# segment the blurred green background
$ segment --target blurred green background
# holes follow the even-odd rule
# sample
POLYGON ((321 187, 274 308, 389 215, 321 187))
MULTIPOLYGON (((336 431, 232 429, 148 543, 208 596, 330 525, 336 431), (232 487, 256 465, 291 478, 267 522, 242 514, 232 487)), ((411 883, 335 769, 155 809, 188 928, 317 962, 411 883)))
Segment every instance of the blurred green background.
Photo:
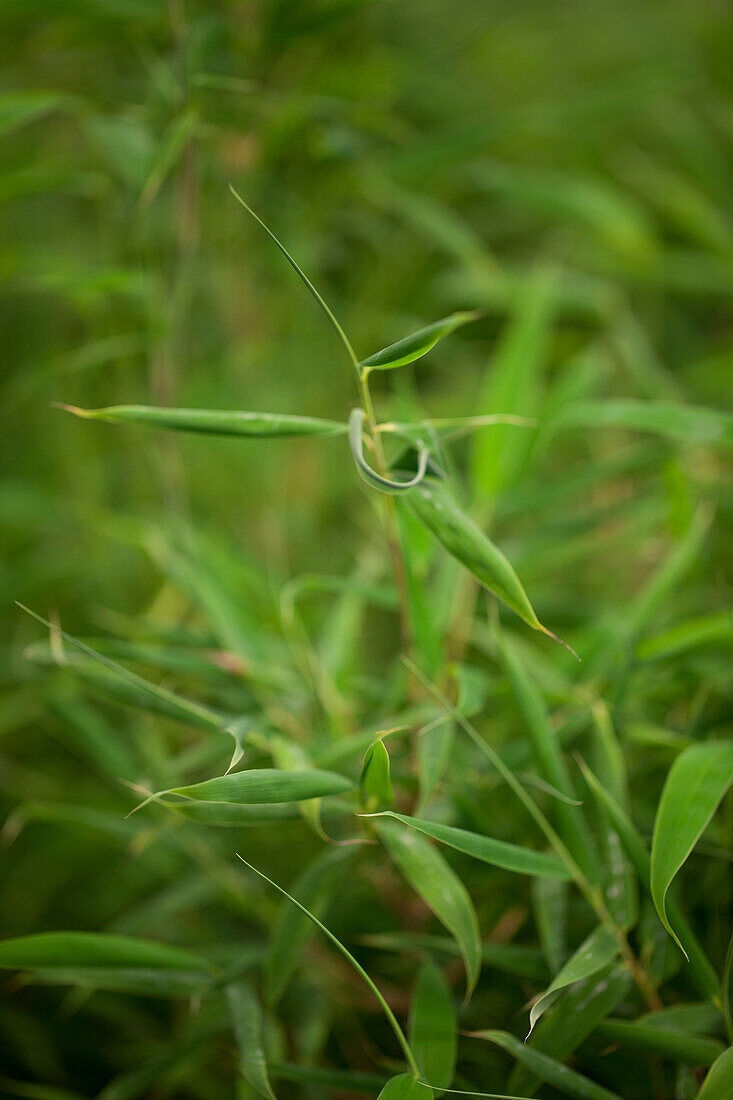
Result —
MULTIPOLYGON (((40 629, 11 604, 17 599, 79 634, 126 634, 133 617, 190 623, 191 586, 169 550, 176 531, 193 531, 212 577, 220 568, 241 598, 243 621, 270 620, 281 585, 303 571, 347 575, 375 536, 375 518, 343 439, 258 442, 175 436, 77 420, 50 406, 55 401, 86 407, 133 403, 292 412, 344 419, 358 398, 344 352, 283 258, 228 191, 235 185, 309 273, 363 356, 456 309, 479 307, 486 313, 415 366, 374 381, 381 417, 512 411, 545 418, 575 400, 629 397, 729 408, 733 367, 733 21, 727 0, 293 0, 205 4, 179 0, 6 0, 0 7, 0 305, 4 482, 0 502, 3 659, 0 674, 0 792, 4 816, 26 800, 98 798, 97 780, 36 686, 43 673, 24 654, 40 629), (531 387, 505 395, 512 409, 479 408, 498 346, 534 291, 538 273, 552 281, 551 323, 526 351, 539 365, 531 387)), ((540 438, 495 508, 494 531, 521 573, 541 616, 582 649, 584 634, 621 620, 641 585, 702 510, 717 519, 686 580, 654 620, 658 630, 729 607, 731 489, 721 451, 629 432, 581 429, 540 438)), ((127 897, 122 879, 84 902, 90 866, 102 874, 104 860, 91 842, 33 844, 27 833, 11 850, 0 932, 4 936, 53 927, 106 927, 127 897)), ((730 727, 729 624, 720 649, 648 683, 659 705, 644 717, 697 729, 730 727)), ((364 627, 365 673, 384 672, 398 647, 395 617, 376 611, 364 627)), ((96 1055, 85 1071, 91 1089, 125 1059, 96 1055)), ((711 934, 720 954, 724 933, 711 916, 711 934)), ((651 806, 662 772, 653 770, 651 806)), ((308 611, 317 627, 323 604, 308 611)))
MULTIPOLYGON (((539 260, 557 267, 560 287, 557 325, 543 365, 549 375, 592 338, 603 343, 605 373, 597 392, 672 396, 719 407, 730 375, 733 232, 730 219, 733 124, 730 8, 722 1, 502 3, 321 0, 225 4, 94 2, 30 5, 15 1, 2 8, 3 151, 0 205, 4 398, 2 531, 7 595, 42 608, 55 604, 72 625, 97 603, 132 612, 154 597, 158 579, 146 560, 96 531, 90 509, 159 516, 162 508, 179 508, 241 544, 244 554, 284 574, 315 567, 343 571, 353 555, 360 509, 352 471, 339 442, 247 445, 190 438, 169 439, 75 422, 48 406, 53 400, 86 406, 131 402, 287 411, 343 417, 356 398, 344 353, 281 257, 228 192, 229 181, 240 189, 319 285, 363 356, 455 307, 482 306, 488 318, 437 349, 418 372, 421 405, 433 416, 472 412, 503 319, 539 260)), ((11 614, 5 634, 28 630, 11 614)), ((618 561, 620 586, 635 563, 618 561)))

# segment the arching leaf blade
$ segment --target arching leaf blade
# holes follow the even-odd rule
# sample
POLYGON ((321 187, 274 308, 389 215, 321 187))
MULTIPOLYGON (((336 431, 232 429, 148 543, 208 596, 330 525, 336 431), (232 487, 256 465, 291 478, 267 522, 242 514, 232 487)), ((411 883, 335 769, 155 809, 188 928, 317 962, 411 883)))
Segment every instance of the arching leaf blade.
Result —
POLYGON ((171 408, 137 405, 124 405, 93 409, 83 409, 67 404, 60 407, 83 419, 133 424, 153 428, 233 437, 276 438, 290 438, 300 436, 331 436, 347 434, 347 424, 322 418, 296 415, 229 410, 171 408))
POLYGON ((460 327, 479 318, 481 314, 477 311, 458 311, 447 317, 435 322, 380 350, 362 361, 361 366, 370 370, 388 370, 414 362, 429 352, 437 343, 460 327))
POLYGON ((534 850, 459 828, 391 811, 385 811, 377 816, 393 818, 423 834, 471 857, 500 868, 518 873, 567 881, 571 877, 567 869, 556 855, 534 850))
POLYGON ((673 880, 709 823, 723 797, 733 782, 733 741, 717 741, 694 745, 684 750, 675 760, 667 777, 657 811, 652 842, 650 878, 652 898, 662 923, 678 945, 684 951, 678 932, 672 926, 667 909, 667 894, 673 880))
POLYGON ((481 943, 477 917, 470 897, 464 885, 439 852, 421 835, 413 830, 406 830, 393 822, 381 821, 377 825, 377 831, 390 856, 415 891, 454 937, 460 948, 466 970, 468 999, 475 988, 481 966, 481 943))
POLYGON ((275 1095, 271 1087, 262 1039, 263 1023, 262 1009, 251 986, 242 980, 229 984, 226 991, 229 1013, 239 1052, 239 1067, 243 1076, 256 1092, 269 1100, 275 1100, 275 1095))
POLYGON ((457 1019, 451 990, 443 973, 432 961, 427 960, 420 967, 411 1005, 409 1039, 423 1079, 439 1089, 448 1088, 452 1083, 455 1067, 457 1043, 457 1019))

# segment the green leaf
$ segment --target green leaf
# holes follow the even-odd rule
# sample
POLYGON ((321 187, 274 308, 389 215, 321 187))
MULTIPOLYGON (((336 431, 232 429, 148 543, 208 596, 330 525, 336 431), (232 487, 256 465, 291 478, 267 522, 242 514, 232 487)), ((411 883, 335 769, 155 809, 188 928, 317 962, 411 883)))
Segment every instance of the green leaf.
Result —
POLYGON ((18 969, 64 967, 130 967, 192 969, 208 969, 208 964, 199 956, 185 949, 145 940, 94 932, 47 932, 0 941, 0 967, 18 969))
POLYGON ((168 808, 185 818, 206 825, 228 827, 245 827, 287 821, 294 821, 302 816, 302 811, 296 802, 276 802, 269 804, 241 804, 192 800, 178 803, 167 803, 168 808))
POLYGON ((667 777, 657 811, 652 843, 650 881, 652 897, 661 920, 681 950, 685 951, 678 933, 672 926, 667 910, 666 897, 672 881, 688 857, 733 781, 733 741, 718 741, 695 745, 683 751, 675 760, 667 777))
POLYGON ((379 1094, 378 1100, 431 1100, 433 1093, 429 1087, 410 1074, 406 1073, 393 1078, 387 1083, 379 1094))
POLYGON ((287 438, 299 436, 328 436, 341 435, 347 433, 347 424, 320 418, 283 414, 238 411, 155 407, 151 406, 131 405, 112 406, 98 409, 83 409, 68 405, 59 405, 80 418, 134 424, 150 427, 207 434, 265 438, 272 437, 287 438))
POLYGON ((615 938, 605 926, 599 925, 586 939, 565 964, 548 987, 532 1007, 530 1013, 530 1035, 543 1014, 564 988, 591 977, 607 966, 618 954, 619 946, 615 938))
POLYGON ((495 1043, 534 1073, 540 1079, 568 1096, 581 1100, 621 1100, 618 1095, 592 1082, 582 1075, 543 1053, 522 1042, 512 1035, 504 1031, 492 1030, 483 1030, 471 1033, 472 1038, 483 1039, 495 1043))
MULTIPOLYGON (((555 293, 556 278, 546 269, 535 270, 517 297, 514 315, 503 329, 473 411, 477 414, 520 414, 533 417, 539 411, 541 394, 541 377, 550 331, 555 293)), ((526 461, 535 433, 516 432, 510 427, 500 426, 490 432, 482 433, 473 441, 471 460, 472 485, 474 499, 488 502, 488 508, 498 494, 516 482, 526 461)))
MULTIPOLYGON (((642 837, 624 809, 602 785, 583 760, 579 759, 581 769, 591 791, 617 832, 624 850, 635 868, 641 884, 650 892, 650 857, 642 837)), ((704 996, 715 999, 719 996, 719 984, 717 975, 698 940, 674 899, 667 899, 667 910, 683 944, 683 948, 690 962, 692 976, 704 996)))
POLYGON ((381 803, 390 803, 394 801, 394 795, 391 782, 389 754, 382 738, 377 738, 369 747, 364 757, 359 783, 362 803, 367 809, 372 809, 381 803))
POLYGON ((686 653, 691 649, 717 642, 729 642, 733 637, 733 610, 724 610, 707 615, 689 619, 640 642, 637 648, 637 656, 639 660, 658 660, 686 653))
MULTIPOLYGON (((280 998, 298 965, 302 953, 315 930, 312 921, 308 915, 293 905, 285 904, 281 908, 271 933, 265 969, 265 985, 268 1002, 273 1004, 280 998)), ((322 916, 338 886, 347 864, 353 857, 353 848, 340 847, 330 849, 317 856, 297 878, 292 888, 292 893, 313 915, 322 916)))
POLYGON ((536 877, 532 883, 532 901, 534 921, 541 949, 551 973, 558 973, 567 955, 566 945, 569 892, 567 883, 547 878, 536 877))
POLYGON ((464 885, 436 849, 418 833, 402 829, 392 823, 379 822, 376 829, 389 854, 412 887, 454 937, 460 948, 466 970, 468 999, 475 987, 481 967, 481 943, 477 917, 470 897, 464 885))
POLYGON ((262 1096, 275 1100, 269 1077, 262 1041, 263 1019, 261 1007, 251 987, 242 980, 229 984, 226 991, 230 1016, 239 1051, 239 1067, 242 1074, 252 1087, 262 1096))
MULTIPOLYGON (((491 941, 482 943, 482 958, 485 965, 512 975, 537 981, 544 981, 547 977, 547 970, 539 951, 531 947, 515 944, 495 943, 491 941)), ((454 957, 460 955, 460 949, 451 937, 410 932, 411 933, 380 933, 362 936, 359 941, 378 950, 392 951, 402 954, 413 952, 421 956, 427 951, 446 954, 454 957)))
POLYGON ((733 1047, 730 1047, 720 1055, 712 1066, 697 1096, 697 1100, 733 1100, 733 1047))
POLYGON ((30 971, 36 980, 46 984, 75 985, 118 992, 165 997, 185 998, 201 991, 212 982, 212 971, 205 960, 191 952, 164 944, 103 933, 55 932, 36 934, 0 942, 0 968, 30 971))
POLYGON ((311 798, 343 793, 352 789, 354 785, 351 780, 332 772, 316 770, 292 772, 272 768, 268 769, 252 769, 220 776, 198 783, 158 792, 150 797, 157 800, 167 794, 173 794, 206 802, 219 802, 243 805, 296 802, 311 798))
POLYGON ((450 1086, 454 1075, 457 1045, 456 1016, 451 990, 442 971, 429 960, 421 964, 411 1005, 409 1038, 422 1077, 435 1088, 444 1089, 450 1086))
MULTIPOLYGON (((522 719, 522 725, 529 738, 540 775, 555 788, 571 800, 576 796, 549 713, 540 690, 521 659, 515 646, 497 628, 496 643, 513 696, 522 719)), ((581 807, 558 802, 553 810, 561 835, 579 866, 592 882, 597 878, 597 857, 590 839, 588 823, 581 807)))
POLYGON ((313 1085, 335 1090, 345 1095, 365 1095, 371 1100, 383 1086, 384 1078, 375 1075, 323 1067, 318 1067, 307 1065, 296 1065, 289 1063, 270 1063, 270 1073, 273 1078, 304 1085, 313 1085))
POLYGON ((555 425, 559 428, 585 427, 592 428, 608 426, 653 433, 690 443, 727 447, 733 446, 733 414, 719 410, 661 401, 645 401, 633 399, 578 402, 567 407, 558 418, 555 425))
POLYGON ((599 1037, 609 1042, 616 1042, 646 1051, 657 1053, 676 1061, 691 1065, 712 1065, 723 1049, 722 1045, 719 1041, 689 1034, 685 1032, 671 1029, 663 1029, 648 1025, 643 1022, 619 1020, 607 1020, 598 1029, 599 1037))
POLYGON ((447 551, 475 576, 477 580, 493 593, 534 629, 555 637, 539 620, 516 573, 505 556, 459 506, 445 485, 435 478, 427 476, 416 490, 405 496, 406 504, 417 518, 428 528, 447 551))
POLYGON ((459 311, 419 330, 397 342, 384 348, 362 361, 361 366, 370 370, 387 370, 411 363, 425 355, 442 339, 460 327, 479 318, 481 314, 477 311, 459 311))
POLYGON ((417 744, 417 769, 420 787, 420 800, 417 808, 419 812, 424 809, 437 785, 442 778, 449 763, 455 739, 455 724, 445 716, 441 716, 422 729, 419 733, 417 744))
POLYGON ((47 115, 65 104, 71 104, 73 100, 54 91, 34 90, 16 90, 0 93, 0 133, 5 135, 18 128, 47 115))
MULTIPOLYGON (((581 981, 561 995, 560 999, 540 1020, 528 1041, 532 1048, 538 1050, 562 1062, 573 1053, 610 1013, 628 993, 632 981, 625 965, 619 964, 581 981)), ((516 1091, 533 1097, 539 1085, 538 1078, 520 1063, 512 1073, 509 1084, 516 1091)))
POLYGON ((500 868, 518 873, 567 881, 571 876, 559 858, 553 854, 534 850, 455 827, 390 811, 384 811, 376 816, 393 818, 418 831, 471 857, 500 868))

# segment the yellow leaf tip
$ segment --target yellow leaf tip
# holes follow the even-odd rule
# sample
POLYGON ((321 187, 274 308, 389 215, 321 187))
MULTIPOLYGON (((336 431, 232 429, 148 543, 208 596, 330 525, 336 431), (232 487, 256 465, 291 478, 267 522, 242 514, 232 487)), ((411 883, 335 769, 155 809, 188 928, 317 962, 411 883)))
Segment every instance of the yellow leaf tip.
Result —
POLYGON ((60 409, 68 412, 76 416, 84 418, 92 415, 90 411, 79 407, 61 402, 51 402, 49 407, 60 409))
POLYGON ((570 653, 579 663, 583 663, 579 655, 572 646, 548 628, 540 625, 540 630, 557 642, 570 653))

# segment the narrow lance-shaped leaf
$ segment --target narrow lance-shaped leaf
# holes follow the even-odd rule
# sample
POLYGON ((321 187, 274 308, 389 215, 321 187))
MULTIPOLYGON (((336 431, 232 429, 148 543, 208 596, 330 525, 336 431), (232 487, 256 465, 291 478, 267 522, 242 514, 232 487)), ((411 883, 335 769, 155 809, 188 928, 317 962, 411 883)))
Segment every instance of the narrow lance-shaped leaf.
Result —
MULTIPOLYGON (((522 414, 532 416, 539 410, 541 393, 541 374, 549 337, 555 294, 555 277, 548 269, 540 268, 533 272, 517 294, 514 314, 504 327, 473 411, 479 414, 522 414)), ((526 462, 533 439, 532 434, 513 432, 510 428, 500 427, 494 431, 477 436, 472 445, 471 468, 474 497, 487 502, 486 511, 491 507, 496 496, 514 484, 526 462)))
POLYGON ((466 969, 467 983, 467 999, 471 995, 478 979, 481 965, 481 943, 477 917, 470 897, 465 887, 441 855, 424 837, 412 830, 407 830, 390 822, 380 822, 377 826, 378 833, 389 854, 412 887, 454 937, 460 948, 466 969))
POLYGON ((421 965, 411 1006, 409 1037, 423 1079, 436 1088, 443 1089, 448 1088, 452 1082, 455 1068, 457 1042, 456 1015, 452 994, 443 972, 431 961, 427 960, 421 965))
POLYGON ((518 873, 560 880, 569 880, 571 876, 568 870, 556 855, 531 849, 459 828, 390 811, 385 811, 375 816, 393 818, 418 831, 471 857, 500 868, 518 873))
POLYGON ((359 783, 362 801, 363 805, 368 809, 372 809, 381 803, 389 803, 393 801, 393 791, 391 782, 389 754, 382 738, 377 738, 367 750, 363 763, 359 783))
POLYGON ((328 436, 341 435, 347 432, 347 424, 321 418, 295 415, 229 410, 170 408, 136 405, 124 405, 95 409, 83 409, 68 405, 59 405, 80 418, 133 424, 170 430, 227 436, 264 437, 328 436))
POLYGON ((486 1040, 494 1043, 530 1070, 543 1081, 565 1094, 578 1100, 621 1100, 618 1095, 596 1084, 577 1072, 504 1031, 494 1030, 484 1030, 471 1033, 473 1038, 486 1040))
POLYGON ((270 1100, 276 1100, 270 1083, 262 1039, 263 1023, 262 1010, 253 990, 246 982, 238 981, 229 985, 226 992, 232 1026, 236 1037, 239 1054, 239 1064, 241 1073, 256 1092, 270 1100))
MULTIPOLYGON (((534 680, 527 670, 516 648, 501 630, 496 630, 496 642, 501 659, 517 707, 521 715, 541 776, 570 800, 576 796, 545 701, 534 680)), ((588 825, 581 807, 560 801, 554 810, 560 834, 584 873, 592 882, 597 876, 596 867, 597 857, 590 839, 588 825)))
POLYGON ((582 427, 595 428, 605 426, 622 428, 655 433, 685 442, 727 447, 733 446, 733 414, 719 410, 661 401, 644 401, 633 399, 578 402, 569 406, 556 423, 558 428, 582 427))
POLYGON ((138 995, 179 998, 187 998, 202 991, 211 984, 213 977, 209 964, 199 956, 191 952, 164 944, 104 933, 54 932, 30 935, 0 942, 0 967, 29 971, 36 980, 48 984, 72 985, 138 995))
POLYGON ((147 801, 156 800, 171 794, 206 802, 233 803, 243 805, 295 802, 353 790, 353 782, 337 773, 316 770, 293 772, 276 769, 250 769, 217 777, 195 784, 167 789, 150 796, 147 801))
MULTIPOLYGON (((592 793, 617 831, 622 845, 637 873, 640 882, 650 893, 650 857, 644 841, 626 812, 600 782, 580 757, 580 767, 592 793)), ((667 898, 666 905, 671 922, 676 929, 690 962, 691 974, 703 995, 715 999, 719 996, 719 983, 717 975, 699 942, 673 898, 667 898)))
MULTIPOLYGON (((617 1006, 628 993, 632 981, 626 966, 620 963, 581 981, 561 994, 561 1000, 542 1017, 528 1041, 532 1047, 560 1061, 567 1059, 617 1006)), ((534 1096, 541 1082, 526 1065, 518 1063, 510 1078, 509 1087, 524 1096, 534 1096)))
POLYGON ((663 1029, 647 1025, 642 1021, 634 1021, 609 1019, 598 1028, 598 1037, 607 1042, 618 1043, 649 1052, 657 1053, 683 1064, 694 1065, 712 1065, 723 1049, 723 1045, 717 1040, 690 1034, 679 1030, 663 1029))
POLYGON ((552 637, 557 637, 540 622, 518 577, 507 558, 459 506, 445 485, 435 478, 429 477, 405 497, 407 505, 418 519, 429 529, 442 545, 488 589, 498 597, 531 627, 552 637))
POLYGON ((226 733, 233 738, 234 747, 229 770, 242 758, 244 742, 251 723, 246 716, 238 719, 221 714, 202 704, 184 697, 144 678, 78 639, 19 603, 19 607, 37 621, 92 659, 95 664, 87 667, 77 666, 76 671, 84 678, 96 679, 103 689, 107 688, 116 698, 125 703, 176 718, 177 720, 226 733), (112 676, 102 675, 97 677, 97 667, 106 669, 112 676))
POLYGON ((411 363, 425 355, 442 339, 460 327, 479 318, 481 314, 477 311, 460 311, 427 326, 388 346, 363 360, 361 366, 370 370, 387 370, 411 363))
POLYGON ((605 926, 599 925, 586 939, 571 957, 538 1000, 534 1004, 530 1012, 530 1035, 543 1014, 561 990, 581 980, 589 978, 607 966, 616 956, 619 950, 617 941, 605 926))
POLYGON ((657 811, 652 843, 650 880, 652 897, 661 920, 680 948, 685 951, 678 933, 671 924, 667 910, 667 894, 673 879, 688 857, 733 781, 733 741, 719 741, 695 745, 685 750, 676 758, 667 777, 657 811))
POLYGON ((208 969, 207 963, 199 956, 185 949, 150 941, 104 933, 67 931, 40 933, 0 941, 0 967, 17 969, 59 967, 106 967, 199 968, 208 969))

